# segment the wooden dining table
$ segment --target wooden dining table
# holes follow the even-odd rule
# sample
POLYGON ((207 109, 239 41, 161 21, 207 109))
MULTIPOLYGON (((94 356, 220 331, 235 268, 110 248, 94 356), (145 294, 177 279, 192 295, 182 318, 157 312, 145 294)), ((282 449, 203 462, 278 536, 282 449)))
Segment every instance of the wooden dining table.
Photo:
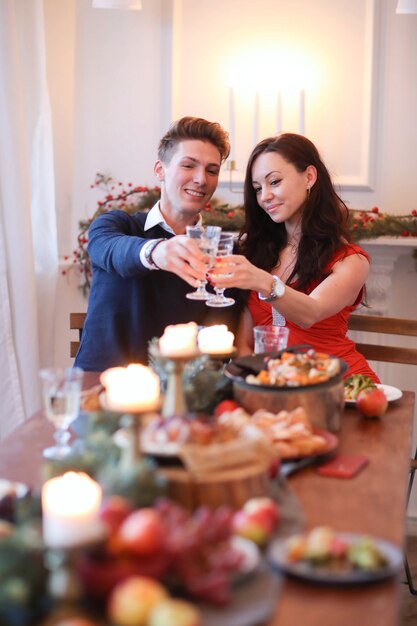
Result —
MULTIPOLYGON (((341 429, 337 434, 339 441, 337 454, 364 455, 368 460, 367 466, 354 477, 349 479, 322 476, 317 473, 317 467, 310 466, 290 476, 287 482, 301 504, 307 529, 320 525, 327 525, 338 531, 369 534, 391 542, 403 551, 405 541, 407 485, 415 394, 405 390, 401 398, 390 403, 386 414, 380 419, 363 419, 355 408, 346 407, 341 420, 341 429)), ((400 588, 403 576, 402 572, 398 576, 378 583, 358 586, 322 586, 289 578, 285 580, 278 596, 275 609, 266 626, 353 626, 365 623, 369 626, 398 626, 400 617, 400 588)), ((40 411, 17 428, 7 439, 0 442, 0 478, 23 482, 36 489, 41 486, 42 450, 52 442, 53 428, 40 411)), ((97 380, 97 374, 86 374, 85 386, 92 386, 97 380)))

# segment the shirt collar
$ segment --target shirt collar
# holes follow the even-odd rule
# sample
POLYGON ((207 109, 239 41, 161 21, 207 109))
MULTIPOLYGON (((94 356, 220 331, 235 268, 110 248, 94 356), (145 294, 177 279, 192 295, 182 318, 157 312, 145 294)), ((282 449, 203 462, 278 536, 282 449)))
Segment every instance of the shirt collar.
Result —
MULTIPOLYGON (((144 230, 147 231, 155 226, 159 225, 165 230, 170 233, 175 235, 173 230, 166 222, 160 210, 160 202, 158 201, 152 208, 148 213, 145 221, 144 230)), ((196 226, 202 226, 202 219, 201 214, 199 214, 196 226)))

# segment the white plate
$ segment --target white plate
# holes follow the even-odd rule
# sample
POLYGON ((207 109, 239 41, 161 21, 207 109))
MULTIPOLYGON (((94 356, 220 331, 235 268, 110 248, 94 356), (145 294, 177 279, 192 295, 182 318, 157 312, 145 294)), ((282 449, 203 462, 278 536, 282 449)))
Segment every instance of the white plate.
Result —
MULTIPOLYGON (((392 402, 401 398, 403 394, 401 390, 393 386, 382 384, 376 384, 377 388, 379 388, 383 390, 387 398, 388 402, 392 402)), ((345 399, 345 405, 350 406, 356 406, 356 400, 349 399, 345 399)))
MULTIPOLYGON (((305 562, 291 562, 287 560, 288 540, 277 540, 269 548, 267 558, 273 568, 289 576, 312 583, 336 586, 367 584, 383 581, 397 575, 403 566, 403 555, 401 550, 393 544, 387 541, 373 537, 376 546, 388 561, 386 566, 371 571, 355 569, 347 571, 340 571, 311 566, 305 562)), ((337 537, 349 543, 353 542, 360 538, 360 535, 352 533, 336 533, 337 537)))
POLYGON ((387 398, 388 402, 394 401, 399 399, 401 398, 403 394, 401 390, 393 386, 382 384, 377 384, 377 387, 383 390, 387 398))
POLYGON ((259 566, 261 559, 261 557, 259 549, 254 542, 242 537, 236 535, 231 538, 231 544, 234 549, 240 552, 244 555, 238 571, 233 574, 233 582, 239 582, 256 571, 259 566))

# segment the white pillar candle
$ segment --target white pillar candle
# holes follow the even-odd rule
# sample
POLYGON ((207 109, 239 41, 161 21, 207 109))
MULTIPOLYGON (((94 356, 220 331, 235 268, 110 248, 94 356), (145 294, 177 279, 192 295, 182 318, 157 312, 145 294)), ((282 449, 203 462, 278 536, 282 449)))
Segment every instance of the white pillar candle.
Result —
POLYGON ((197 340, 198 326, 194 321, 187 324, 170 325, 166 327, 163 335, 159 340, 159 348, 162 355, 174 357, 181 356, 191 356, 197 352, 197 340))
POLYGON ((300 134, 304 135, 305 131, 305 93, 304 89, 300 89, 299 100, 299 134, 300 134))
POLYGON ((198 332, 198 343, 200 351, 206 354, 226 354, 232 351, 233 348, 234 334, 228 330, 227 325, 216 325, 204 328, 198 332))
POLYGON ((138 412, 153 411, 157 409, 159 405, 160 391, 160 381, 158 375, 149 368, 140 364, 131 364, 126 367, 119 367, 111 368, 102 373, 100 380, 106 390, 106 408, 116 411, 125 412, 138 412))
POLYGON ((277 135, 281 132, 282 128, 282 111, 281 92, 279 91, 277 92, 276 107, 276 133, 277 135))
POLYGON ((43 538, 46 545, 50 547, 73 547, 94 540, 100 536, 102 527, 99 518, 99 511, 102 499, 102 491, 98 483, 84 473, 67 472, 63 475, 46 481, 42 489, 43 538))
POLYGON ((253 130, 253 143, 255 146, 258 142, 259 134, 259 119, 260 111, 259 92, 257 89, 255 93, 254 105, 254 109, 253 130))
POLYGON ((229 87, 229 140, 231 148, 229 157, 230 161, 235 159, 235 109, 234 91, 233 87, 229 87))

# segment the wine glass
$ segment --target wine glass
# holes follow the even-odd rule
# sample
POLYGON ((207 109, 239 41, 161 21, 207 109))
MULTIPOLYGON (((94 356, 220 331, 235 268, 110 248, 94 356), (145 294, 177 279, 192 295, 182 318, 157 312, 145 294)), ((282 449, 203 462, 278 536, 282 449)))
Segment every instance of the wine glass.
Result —
POLYGON ((71 436, 68 429, 70 424, 78 415, 79 411, 83 376, 84 373, 82 369, 77 367, 69 368, 52 368, 41 369, 40 374, 44 407, 46 416, 53 424, 55 428, 54 436, 55 442, 54 446, 46 448, 43 452, 44 458, 59 460, 65 458, 71 451, 71 447, 67 444, 71 436))
MULTIPOLYGON (((225 288, 222 288, 215 286, 215 295, 209 297, 206 301, 206 305, 212 307, 224 307, 233 305, 236 301, 232 298, 224 295, 225 288)), ((216 255, 218 258, 228 256, 233 253, 234 239, 233 233, 225 233, 221 232, 216 255)), ((230 272, 222 272, 220 276, 228 277, 233 274, 230 272)))
MULTIPOLYGON (((213 265, 221 232, 221 227, 217 226, 203 226, 186 226, 186 232, 187 236, 194 239, 200 249, 206 256, 206 261, 207 269, 213 265)), ((207 280, 200 280, 196 291, 185 294, 188 299, 199 300, 206 300, 212 295, 206 289, 207 280)))

